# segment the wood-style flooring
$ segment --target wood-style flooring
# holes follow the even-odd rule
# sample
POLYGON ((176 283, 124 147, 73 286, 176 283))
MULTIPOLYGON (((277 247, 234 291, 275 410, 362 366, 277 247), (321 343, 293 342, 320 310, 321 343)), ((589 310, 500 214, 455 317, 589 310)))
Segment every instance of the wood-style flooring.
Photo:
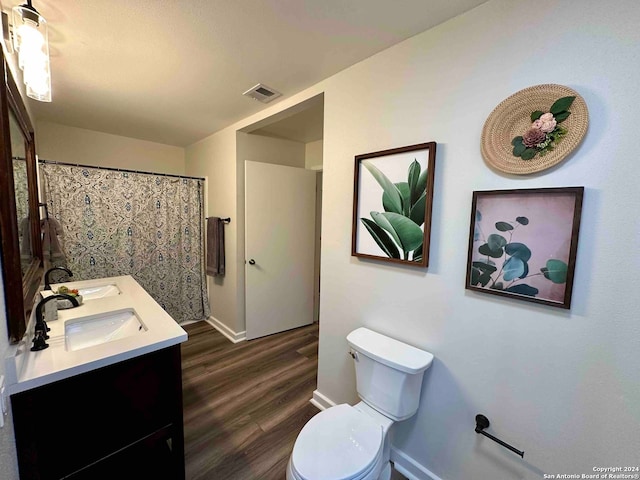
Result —
MULTIPOLYGON (((298 433, 304 424, 319 411, 309 401, 316 386, 318 339, 318 328, 317 324, 250 341, 233 344, 206 322, 199 322, 184 327, 190 337, 182 346, 186 480, 284 480, 286 466, 298 433)), ((405 478, 394 472, 393 479, 405 478)))
POLYGON ((288 459, 296 437, 302 426, 319 410, 308 402, 316 386, 318 335, 317 324, 247 342, 233 344, 204 321, 184 327, 190 338, 182 346, 185 448, 186 474, 187 480, 283 480, 288 459))

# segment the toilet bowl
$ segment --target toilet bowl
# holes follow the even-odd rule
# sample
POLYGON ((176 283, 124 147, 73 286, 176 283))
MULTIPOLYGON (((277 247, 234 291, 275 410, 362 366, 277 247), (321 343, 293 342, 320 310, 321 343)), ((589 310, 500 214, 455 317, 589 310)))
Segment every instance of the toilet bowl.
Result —
POLYGON ((312 417, 299 433, 287 466, 286 480, 389 480, 391 475, 389 430, 394 423, 411 417, 417 412, 423 374, 433 361, 433 356, 429 353, 367 329, 360 328, 348 334, 347 339, 356 368, 357 390, 362 401, 356 405, 341 404, 329 408, 312 417))
POLYGON ((305 480, 320 479, 343 480, 381 480, 388 477, 381 476, 388 464, 388 445, 387 434, 393 421, 371 412, 366 404, 361 403, 355 406, 344 404, 337 405, 317 414, 304 426, 297 438, 287 469, 287 480, 305 480))

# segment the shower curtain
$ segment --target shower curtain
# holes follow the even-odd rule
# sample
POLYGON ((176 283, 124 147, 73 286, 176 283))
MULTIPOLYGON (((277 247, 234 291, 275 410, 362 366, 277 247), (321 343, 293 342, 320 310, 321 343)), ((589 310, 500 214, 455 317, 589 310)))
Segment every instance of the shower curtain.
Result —
POLYGON ((62 225, 61 245, 68 266, 74 274, 73 281, 125 275, 132 275, 138 282, 178 323, 207 318, 210 312, 206 290, 206 279, 204 271, 203 209, 203 180, 51 163, 40 163, 41 178, 50 215, 62 225))

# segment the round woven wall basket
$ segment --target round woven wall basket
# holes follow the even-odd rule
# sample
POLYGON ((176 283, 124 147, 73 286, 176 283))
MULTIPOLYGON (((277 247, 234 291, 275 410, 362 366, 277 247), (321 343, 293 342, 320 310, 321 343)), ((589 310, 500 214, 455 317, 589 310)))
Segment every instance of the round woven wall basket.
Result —
POLYGON ((485 162, 495 169, 506 173, 524 175, 542 171, 559 163, 573 150, 577 147, 588 129, 588 110, 583 98, 575 91, 565 86, 552 84, 543 84, 524 89, 512 95, 503 101, 491 112, 484 125, 481 140, 481 152, 485 162), (531 114, 535 111, 548 112, 555 101, 566 96, 576 96, 569 110, 572 114, 560 124, 567 130, 567 134, 555 143, 554 149, 542 155, 538 153, 531 160, 525 160, 514 155, 512 141, 514 137, 523 135, 531 125, 531 114))

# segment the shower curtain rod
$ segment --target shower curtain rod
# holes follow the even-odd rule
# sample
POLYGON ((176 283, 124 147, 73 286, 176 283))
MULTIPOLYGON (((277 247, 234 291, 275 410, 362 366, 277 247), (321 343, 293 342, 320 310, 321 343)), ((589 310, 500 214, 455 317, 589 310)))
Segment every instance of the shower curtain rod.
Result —
POLYGON ((116 168, 110 167, 103 167, 90 165, 86 165, 74 163, 69 163, 50 160, 43 159, 39 159, 37 162, 45 164, 54 164, 68 166, 73 166, 81 168, 91 168, 104 170, 121 172, 142 174, 159 176, 170 177, 185 179, 200 180, 205 181, 205 177, 198 177, 179 175, 162 173, 141 171, 136 170, 116 168))

